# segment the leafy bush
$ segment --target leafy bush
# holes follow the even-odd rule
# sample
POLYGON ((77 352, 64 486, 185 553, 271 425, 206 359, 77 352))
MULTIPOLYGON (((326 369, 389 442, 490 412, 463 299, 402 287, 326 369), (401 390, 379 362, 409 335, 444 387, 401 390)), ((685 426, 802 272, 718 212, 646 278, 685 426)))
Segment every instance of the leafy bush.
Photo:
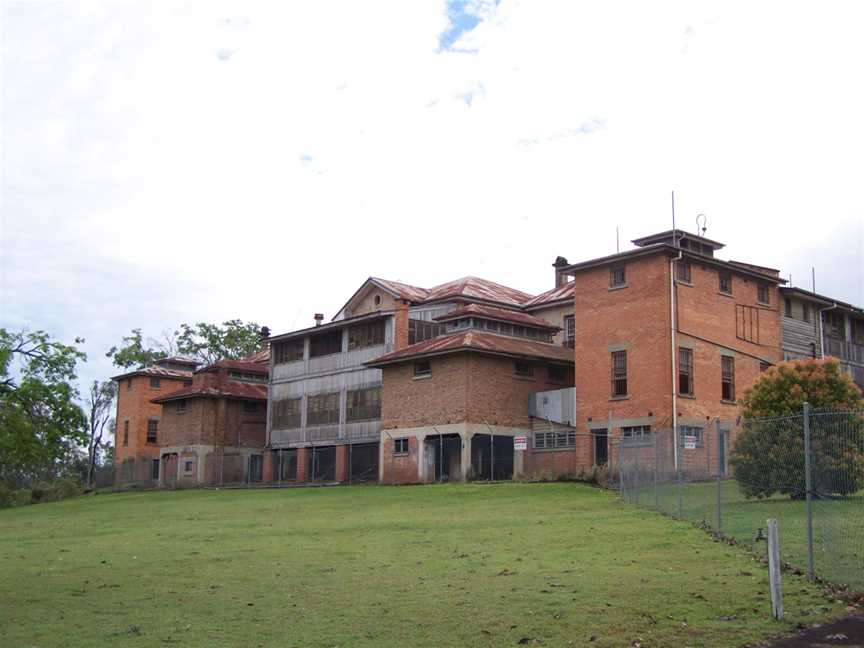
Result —
POLYGON ((12 505, 12 491, 4 484, 0 482, 0 508, 8 507, 12 505))
POLYGON ((32 494, 30 489, 23 488, 25 489, 18 489, 12 492, 11 502, 13 506, 20 506, 30 504, 32 501, 32 494))

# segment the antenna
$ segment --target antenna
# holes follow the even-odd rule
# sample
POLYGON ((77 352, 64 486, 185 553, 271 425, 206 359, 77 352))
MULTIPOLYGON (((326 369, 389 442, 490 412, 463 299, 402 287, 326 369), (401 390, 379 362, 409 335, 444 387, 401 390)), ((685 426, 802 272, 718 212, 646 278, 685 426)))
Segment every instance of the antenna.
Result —
POLYGON ((620 227, 616 226, 616 254, 620 252, 619 233, 619 228, 620 227))
POLYGON ((700 237, 704 237, 705 232, 707 229, 707 216, 703 213, 699 213, 696 218, 697 229, 697 233, 700 237), (699 225, 701 221, 701 226, 699 225))
POLYGON ((816 291, 815 276, 815 267, 811 267, 812 290, 813 293, 817 292, 816 291))

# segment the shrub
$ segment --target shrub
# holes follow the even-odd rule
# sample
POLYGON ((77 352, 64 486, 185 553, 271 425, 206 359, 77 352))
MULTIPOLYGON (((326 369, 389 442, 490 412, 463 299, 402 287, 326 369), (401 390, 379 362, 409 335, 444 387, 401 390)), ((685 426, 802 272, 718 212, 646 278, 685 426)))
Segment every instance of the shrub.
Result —
POLYGON ((60 479, 56 482, 55 487, 57 493, 58 499, 64 499, 79 496, 84 492, 83 486, 77 478, 73 477, 65 477, 60 479))
POLYGON ((20 506, 30 504, 32 501, 32 494, 30 489, 18 489, 12 492, 12 506, 20 506))
POLYGON ((0 508, 8 507, 12 505, 12 491, 4 484, 0 483, 0 508))

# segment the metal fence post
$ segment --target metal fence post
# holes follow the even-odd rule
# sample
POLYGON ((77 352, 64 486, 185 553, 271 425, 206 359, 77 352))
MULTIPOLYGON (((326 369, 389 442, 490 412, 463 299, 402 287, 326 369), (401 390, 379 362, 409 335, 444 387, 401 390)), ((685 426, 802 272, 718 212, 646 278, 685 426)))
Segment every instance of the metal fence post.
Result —
POLYGON ((618 457, 619 479, 619 487, 620 495, 621 499, 626 501, 626 497, 624 477, 623 462, 623 442, 619 439, 618 448, 618 457))
POLYGON ((657 435, 653 435, 653 474, 654 496, 654 509, 659 511, 658 476, 658 444, 659 440, 657 435))
POLYGON ((716 479, 716 530, 719 535, 722 531, 722 484, 720 472, 720 466, 719 453, 721 429, 720 428, 720 421, 719 417, 715 419, 715 437, 717 446, 716 479))
MULTIPOLYGON (((679 451, 678 454, 679 458, 676 465, 677 479, 677 504, 678 518, 683 520, 683 483, 682 460, 681 453, 679 451)), ((673 429, 673 444, 677 444, 680 437, 673 429)))
POLYGON ((808 577, 812 580, 814 577, 814 550, 813 527, 812 498, 812 470, 811 451, 810 404, 805 402, 803 406, 803 422, 804 442, 805 464, 805 481, 807 524, 808 568, 808 577))

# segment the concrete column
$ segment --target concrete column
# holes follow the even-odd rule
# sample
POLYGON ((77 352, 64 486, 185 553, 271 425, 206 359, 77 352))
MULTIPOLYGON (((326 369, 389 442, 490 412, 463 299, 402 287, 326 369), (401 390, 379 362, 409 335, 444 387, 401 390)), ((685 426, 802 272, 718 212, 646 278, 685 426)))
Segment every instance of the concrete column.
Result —
POLYGON ((262 483, 272 483, 275 479, 275 459, 276 451, 266 450, 263 453, 262 483))
POLYGON ((343 482, 347 482, 348 478, 348 445, 336 445, 336 454, 335 477, 336 481, 343 482))
POLYGON ((473 435, 470 431, 466 430, 459 434, 460 436, 462 444, 461 455, 461 481, 467 481, 470 473, 471 463, 471 439, 473 435))
POLYGON ((297 455, 297 482, 303 482, 307 481, 307 460, 309 448, 302 447, 304 448, 298 448, 297 455))

